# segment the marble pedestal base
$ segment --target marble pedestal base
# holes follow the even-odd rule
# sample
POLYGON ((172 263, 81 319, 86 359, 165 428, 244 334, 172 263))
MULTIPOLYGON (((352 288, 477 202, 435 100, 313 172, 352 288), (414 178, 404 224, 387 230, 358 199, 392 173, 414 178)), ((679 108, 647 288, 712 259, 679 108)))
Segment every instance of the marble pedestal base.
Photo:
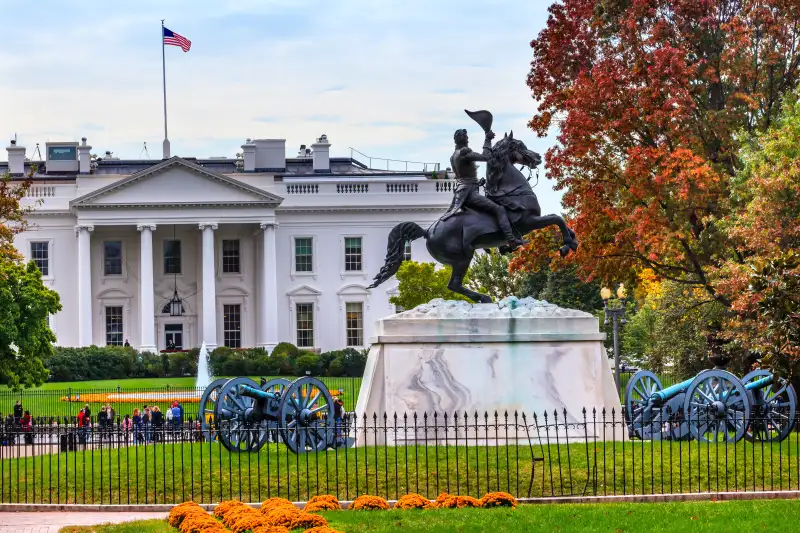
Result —
MULTIPOLYGON (((354 430, 357 445, 431 443, 455 445, 483 445, 531 442, 544 444, 548 441, 603 438, 602 410, 615 410, 618 419, 621 411, 597 318, 579 311, 564 309, 540 301, 511 299, 495 304, 482 304, 437 300, 409 311, 380 320, 372 343, 356 408, 357 420, 354 430), (597 424, 593 420, 593 407, 597 415, 597 424)), ((610 438, 610 425, 604 438, 610 438)))

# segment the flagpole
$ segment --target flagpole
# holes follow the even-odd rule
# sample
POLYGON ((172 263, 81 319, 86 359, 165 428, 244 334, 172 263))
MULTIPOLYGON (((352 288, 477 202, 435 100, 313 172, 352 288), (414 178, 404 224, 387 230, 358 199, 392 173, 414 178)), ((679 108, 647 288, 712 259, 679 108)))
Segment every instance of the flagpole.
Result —
POLYGON ((163 152, 163 159, 168 159, 170 156, 170 144, 168 139, 167 120, 167 110, 166 87, 165 60, 164 28, 164 19, 161 19, 161 32, 162 54, 162 71, 163 93, 164 115, 164 131, 163 152))

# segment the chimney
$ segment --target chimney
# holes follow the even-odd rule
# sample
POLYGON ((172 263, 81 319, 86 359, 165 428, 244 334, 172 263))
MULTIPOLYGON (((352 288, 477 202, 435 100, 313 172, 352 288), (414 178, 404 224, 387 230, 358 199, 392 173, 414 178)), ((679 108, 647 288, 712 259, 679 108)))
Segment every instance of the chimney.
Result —
POLYGON ((284 172, 286 169, 285 139, 256 139, 251 142, 255 147, 255 172, 284 172))
POLYGON ((252 143, 251 139, 247 139, 245 144, 240 147, 243 149, 243 172, 255 172, 256 164, 256 145, 252 143))
POLYGON ((17 140, 11 140, 10 144, 7 148, 8 156, 8 172, 13 176, 22 176, 25 172, 24 166, 25 162, 25 147, 17 146, 17 140))
POLYGON ((92 146, 87 145, 87 141, 86 137, 81 138, 81 143, 78 147, 79 169, 79 174, 91 174, 91 153, 92 146))
POLYGON ((329 152, 330 144, 325 134, 322 134, 312 146, 313 152, 313 169, 315 173, 330 173, 330 156, 329 152))

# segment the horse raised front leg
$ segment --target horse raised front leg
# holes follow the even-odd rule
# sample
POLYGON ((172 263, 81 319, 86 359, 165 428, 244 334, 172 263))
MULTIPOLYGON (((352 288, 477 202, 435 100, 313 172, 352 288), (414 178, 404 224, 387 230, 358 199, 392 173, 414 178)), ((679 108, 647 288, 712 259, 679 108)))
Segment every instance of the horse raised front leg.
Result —
POLYGON ((552 214, 550 215, 535 217, 531 222, 532 230, 542 229, 553 225, 557 225, 561 232, 564 245, 560 249, 560 253, 562 257, 567 255, 571 251, 576 251, 578 247, 578 242, 575 234, 566 224, 563 218, 558 215, 552 214))
POLYGON ((468 260, 458 263, 452 265, 452 272, 451 277, 448 283, 448 289, 456 293, 466 296, 477 303, 492 303, 491 297, 468 289, 463 286, 462 282, 471 262, 471 256, 468 260))

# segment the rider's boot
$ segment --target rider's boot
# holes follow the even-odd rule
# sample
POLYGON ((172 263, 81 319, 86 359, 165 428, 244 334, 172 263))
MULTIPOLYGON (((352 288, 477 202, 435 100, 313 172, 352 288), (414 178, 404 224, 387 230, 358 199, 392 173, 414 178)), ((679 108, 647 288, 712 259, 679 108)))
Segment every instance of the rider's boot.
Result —
POLYGON ((526 241, 515 236, 515 235, 511 234, 506 236, 507 242, 506 247, 510 250, 508 251, 513 251, 520 247, 525 245, 526 241))

